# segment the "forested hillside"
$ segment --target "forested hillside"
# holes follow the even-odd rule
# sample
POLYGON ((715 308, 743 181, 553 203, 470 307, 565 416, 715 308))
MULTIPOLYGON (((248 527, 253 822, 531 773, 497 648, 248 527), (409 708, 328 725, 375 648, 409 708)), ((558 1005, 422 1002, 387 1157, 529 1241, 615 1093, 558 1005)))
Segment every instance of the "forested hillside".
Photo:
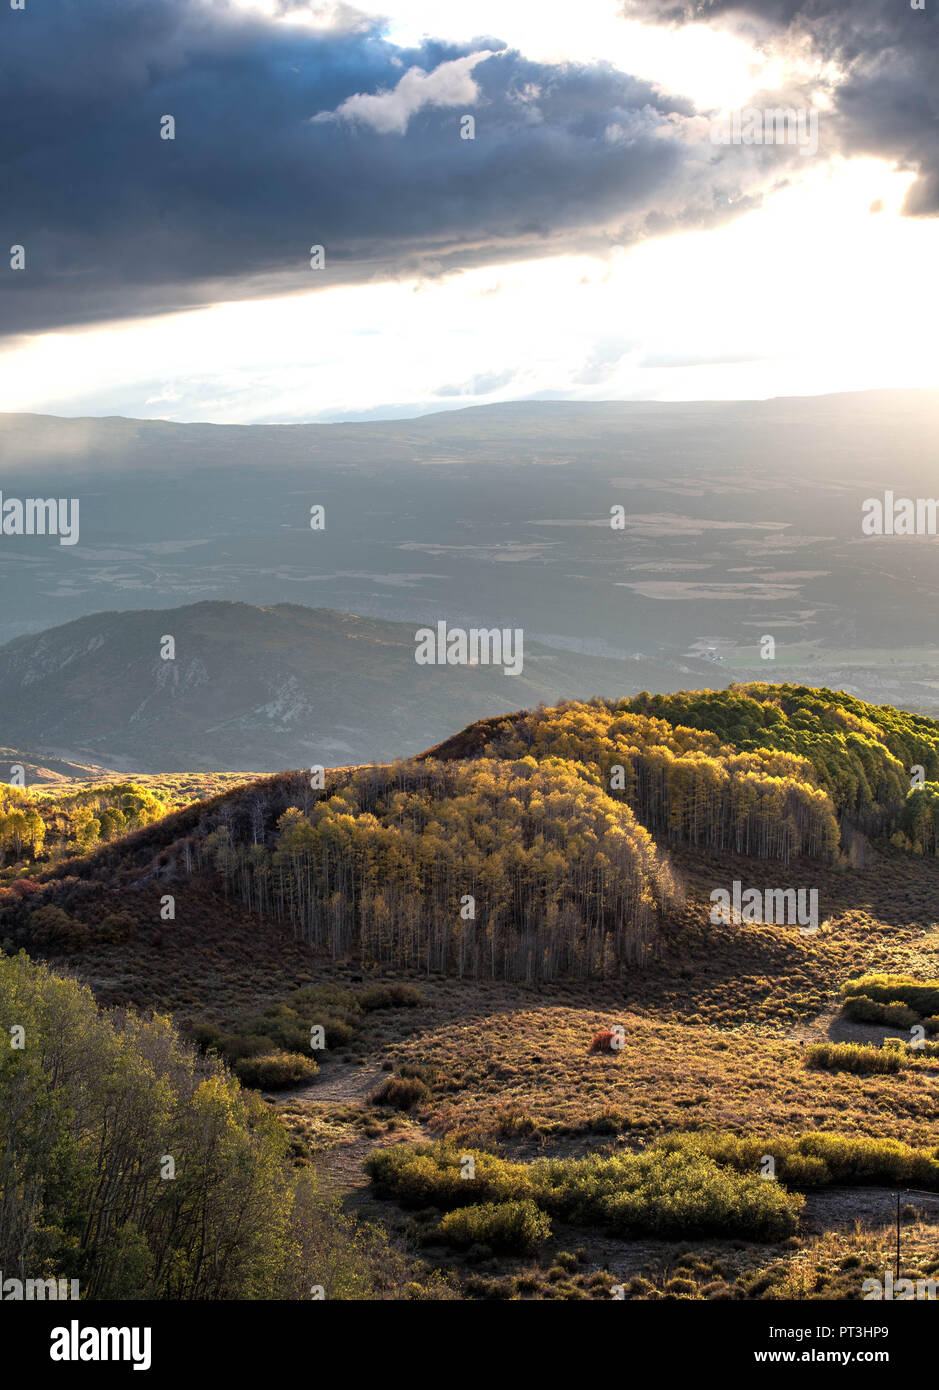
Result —
MULTIPOLYGON (((939 794, 939 723, 822 689, 751 685, 732 689, 558 705, 475 724, 420 758, 389 766, 333 771, 320 786, 303 772, 265 778, 167 816, 169 806, 146 785, 123 782, 57 793, 8 788, 0 805, 0 838, 9 886, 0 904, 14 937, 50 945, 94 941, 84 906, 70 913, 61 880, 89 880, 131 859, 141 871, 155 856, 161 881, 211 872, 250 910, 289 927, 316 952, 489 979, 541 979, 614 973, 650 958, 681 892, 661 847, 677 845, 783 863, 799 858, 835 863, 857 831, 891 838, 896 849, 935 849, 939 794), (37 882, 16 881, 28 864, 37 882)), ((112 915, 103 938, 127 931, 112 915)))
POLYGON ((714 849, 787 860, 799 855, 828 859, 836 851, 845 828, 873 835, 899 834, 901 847, 921 849, 937 842, 933 812, 939 792, 939 723, 923 716, 865 703, 841 692, 785 685, 753 684, 723 690, 654 695, 645 692, 623 701, 572 702, 477 724, 431 751, 427 756, 552 757, 579 761, 595 771, 612 795, 623 798, 644 825, 668 838, 714 849))
POLYGON ((7 790, 0 812, 7 889, 0 904, 11 939, 74 946, 125 934, 126 922, 103 926, 82 885, 103 875, 157 876, 165 885, 210 873, 250 911, 289 925, 297 939, 332 956, 483 978, 528 979, 605 975, 640 965, 654 955, 682 892, 664 852, 671 845, 771 862, 843 863, 846 843, 860 831, 907 850, 935 849, 939 786, 939 725, 930 720, 825 690, 757 685, 728 690, 560 704, 478 723, 418 759, 384 766, 332 771, 320 785, 303 772, 265 778, 172 813, 149 786, 121 782, 67 792, 7 790))
POLYGON ((509 978, 553 977, 560 973, 590 974, 645 960, 656 938, 661 909, 675 896, 674 883, 651 838, 626 806, 614 801, 575 766, 556 759, 540 765, 531 757, 512 762, 489 760, 465 764, 405 764, 356 772, 341 789, 309 810, 289 809, 278 821, 272 847, 235 842, 223 825, 197 847, 200 867, 208 859, 257 911, 288 917, 305 940, 340 957, 354 950, 382 964, 509 978))

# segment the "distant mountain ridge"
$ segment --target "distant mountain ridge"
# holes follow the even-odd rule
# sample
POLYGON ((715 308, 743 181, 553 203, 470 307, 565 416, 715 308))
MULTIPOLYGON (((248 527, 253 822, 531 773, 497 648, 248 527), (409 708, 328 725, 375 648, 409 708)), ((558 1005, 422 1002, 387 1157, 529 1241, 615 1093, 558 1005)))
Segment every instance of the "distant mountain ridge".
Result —
POLYGON ((507 713, 557 699, 626 693, 643 688, 688 684, 678 672, 654 661, 617 661, 556 650, 525 641, 523 673, 511 677, 495 667, 421 666, 415 663, 415 633, 421 623, 395 623, 293 604, 266 607, 209 601, 184 607, 96 614, 38 634, 17 638, 0 649, 0 740, 7 745, 40 750, 67 762, 104 764, 120 772, 167 772, 212 769, 256 771, 389 760, 419 752, 464 723, 499 710, 507 713), (160 647, 171 635, 176 657, 164 661, 160 647))

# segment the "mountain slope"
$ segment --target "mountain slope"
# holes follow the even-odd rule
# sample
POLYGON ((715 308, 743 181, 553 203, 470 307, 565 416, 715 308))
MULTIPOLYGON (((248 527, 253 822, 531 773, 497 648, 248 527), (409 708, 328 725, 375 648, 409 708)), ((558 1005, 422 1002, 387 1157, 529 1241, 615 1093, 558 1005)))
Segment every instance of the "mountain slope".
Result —
POLYGON ((0 736, 6 744, 50 751, 80 762, 95 761, 123 771, 179 771, 206 768, 259 771, 316 764, 331 765, 387 760, 414 753, 461 724, 494 710, 507 712, 562 698, 682 683, 678 672, 653 661, 619 662, 525 643, 524 671, 513 677, 496 667, 420 666, 415 661, 415 633, 420 623, 400 624, 286 603, 265 609, 241 603, 208 602, 175 609, 96 614, 37 635, 21 637, 0 649, 0 736), (161 644, 168 635, 175 640, 175 658, 161 659, 161 644))
POLYGON ((0 747, 0 780, 9 782, 15 768, 19 767, 23 769, 25 783, 31 787, 37 784, 55 785, 102 781, 115 777, 113 770, 100 766, 73 762, 59 758, 38 756, 32 752, 14 748, 0 747))

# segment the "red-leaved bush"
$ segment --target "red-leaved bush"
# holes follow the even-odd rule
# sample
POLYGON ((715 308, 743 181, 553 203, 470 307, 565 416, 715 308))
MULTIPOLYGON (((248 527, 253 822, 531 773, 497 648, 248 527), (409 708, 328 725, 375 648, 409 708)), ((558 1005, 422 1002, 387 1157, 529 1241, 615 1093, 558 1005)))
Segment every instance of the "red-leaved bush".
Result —
POLYGON ((9 885, 11 893, 20 898, 24 898, 42 892, 42 885, 33 880, 24 878, 15 880, 9 885))

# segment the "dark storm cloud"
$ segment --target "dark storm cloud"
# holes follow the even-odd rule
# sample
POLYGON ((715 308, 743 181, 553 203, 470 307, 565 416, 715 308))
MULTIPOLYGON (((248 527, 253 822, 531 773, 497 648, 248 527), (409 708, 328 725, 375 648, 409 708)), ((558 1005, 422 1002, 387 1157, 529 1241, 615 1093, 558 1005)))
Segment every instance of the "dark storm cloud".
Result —
POLYGON ((883 157, 918 173, 903 210, 912 215, 939 214, 939 5, 936 0, 925 0, 925 9, 913 9, 909 0, 705 0, 699 4, 671 3, 667 0, 625 0, 625 15, 667 23, 710 22, 741 30, 759 42, 795 44, 808 38, 817 54, 836 64, 840 72, 833 85, 834 124, 845 153, 883 157))
POLYGON ((694 128, 692 105, 608 67, 534 64, 490 38, 462 48, 431 42, 405 52, 386 42, 376 24, 344 4, 333 5, 330 27, 314 30, 249 16, 214 0, 60 0, 15 11, 0 7, 0 120, 4 132, 0 246, 25 245, 28 269, 14 272, 0 259, 0 332, 9 334, 365 279, 436 273, 508 258, 592 249, 682 227, 711 225, 757 202, 773 163, 741 151, 719 157, 694 128), (366 122, 334 115, 351 96, 393 90, 412 65, 433 73, 439 65, 485 49, 499 50, 472 69, 480 99, 470 107, 426 105, 412 114, 403 133, 383 133, 366 122), (460 141, 458 124, 465 109, 477 118, 476 141, 460 141), (326 245, 327 271, 309 269, 309 247, 326 245), (160 140, 160 119, 175 117, 176 141, 160 140))

